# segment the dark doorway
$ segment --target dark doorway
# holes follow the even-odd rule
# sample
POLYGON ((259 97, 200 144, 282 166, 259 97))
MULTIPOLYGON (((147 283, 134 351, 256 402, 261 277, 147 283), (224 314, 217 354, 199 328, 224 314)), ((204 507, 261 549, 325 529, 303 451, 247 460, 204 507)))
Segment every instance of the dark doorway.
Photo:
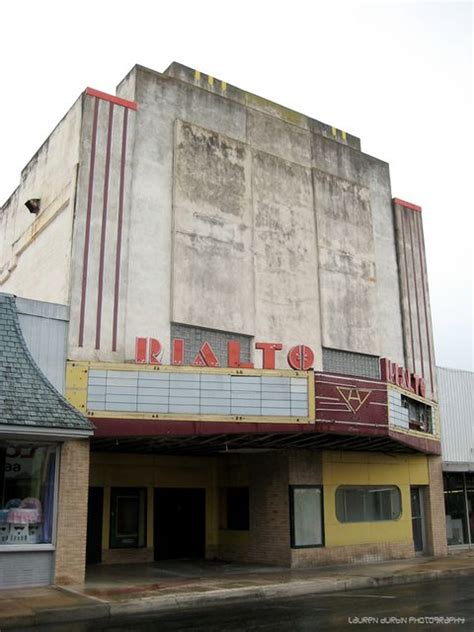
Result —
POLYGON ((157 488, 154 494, 154 548, 155 560, 187 558, 203 558, 205 554, 205 489, 157 488))
POLYGON ((102 553, 102 537, 103 515, 103 487, 89 487, 88 504, 87 531, 86 558, 86 563, 91 564, 100 563, 102 560, 101 551, 102 553))
POLYGON ((411 503, 412 523, 414 544, 415 552, 422 553, 425 548, 425 535, 424 512, 423 489, 419 487, 411 487, 410 491, 411 495, 411 503))

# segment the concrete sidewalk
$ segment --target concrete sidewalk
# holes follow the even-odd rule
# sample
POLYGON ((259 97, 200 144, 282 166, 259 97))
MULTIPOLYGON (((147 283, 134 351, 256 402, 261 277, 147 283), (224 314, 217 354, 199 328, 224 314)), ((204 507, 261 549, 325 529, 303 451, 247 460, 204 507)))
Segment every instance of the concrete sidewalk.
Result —
POLYGON ((91 569, 85 586, 75 588, 55 587, 15 589, 0 591, 0 629, 105 619, 185 608, 195 608, 233 601, 258 600, 321 593, 331 593, 355 589, 426 581, 463 575, 474 574, 474 551, 441 558, 418 557, 406 560, 300 570, 246 565, 198 562, 182 562, 153 564, 102 566, 91 569))

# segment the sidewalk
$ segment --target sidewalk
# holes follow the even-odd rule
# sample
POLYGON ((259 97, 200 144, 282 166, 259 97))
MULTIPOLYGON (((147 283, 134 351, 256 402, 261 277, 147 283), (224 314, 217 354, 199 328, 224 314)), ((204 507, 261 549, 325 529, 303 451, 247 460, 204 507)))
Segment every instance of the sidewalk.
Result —
POLYGON ((101 566, 90 569, 85 587, 76 588, 52 587, 0 590, 0 629, 101 619, 204 606, 232 601, 255 600, 289 597, 314 593, 331 593, 355 589, 425 581, 463 575, 474 574, 474 551, 441 558, 418 557, 413 559, 358 565, 325 567, 316 569, 294 570, 273 567, 201 562, 182 562, 154 564, 101 566))

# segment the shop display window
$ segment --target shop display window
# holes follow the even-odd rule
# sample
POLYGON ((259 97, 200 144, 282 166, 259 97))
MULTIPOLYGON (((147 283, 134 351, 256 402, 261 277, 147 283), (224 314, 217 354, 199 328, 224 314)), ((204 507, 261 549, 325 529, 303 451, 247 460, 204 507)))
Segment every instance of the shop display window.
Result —
POLYGON ((366 522, 396 520, 401 517, 401 497, 399 488, 395 486, 339 486, 336 491, 336 513, 338 521, 343 523, 350 522, 366 522))
POLYGON ((0 447, 0 545, 11 545, 51 544, 53 540, 53 530, 55 495, 55 484, 57 449, 56 445, 35 443, 9 442, 2 441, 0 447))
POLYGON ((464 473, 444 473, 444 490, 446 521, 447 539, 448 545, 452 546, 459 545, 464 545, 469 543, 469 536, 467 520, 466 494, 464 484, 464 473))

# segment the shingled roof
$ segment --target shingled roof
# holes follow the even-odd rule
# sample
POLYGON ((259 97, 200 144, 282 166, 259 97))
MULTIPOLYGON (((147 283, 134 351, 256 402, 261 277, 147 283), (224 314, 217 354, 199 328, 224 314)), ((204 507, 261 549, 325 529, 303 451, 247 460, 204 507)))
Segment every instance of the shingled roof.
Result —
POLYGON ((13 426, 91 431, 93 427, 88 419, 67 402, 64 398, 50 383, 35 363, 27 347, 21 331, 16 308, 15 297, 8 294, 0 293, 0 424, 13 426))

